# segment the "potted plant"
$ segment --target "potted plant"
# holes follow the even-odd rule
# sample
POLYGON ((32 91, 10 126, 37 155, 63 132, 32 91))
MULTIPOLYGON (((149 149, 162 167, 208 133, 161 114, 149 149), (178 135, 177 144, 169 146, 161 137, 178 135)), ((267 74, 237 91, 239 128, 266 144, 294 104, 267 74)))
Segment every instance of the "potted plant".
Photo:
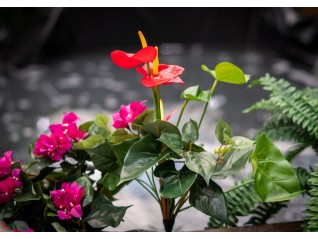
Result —
POLYGON ((60 123, 50 125, 50 134, 42 135, 29 147, 33 160, 24 167, 21 162, 13 162, 10 151, 6 152, 0 162, 5 167, 0 183, 0 196, 7 196, 5 200, 0 201, 0 217, 14 230, 56 231, 94 231, 110 226, 116 227, 120 223, 128 207, 117 207, 112 204, 113 195, 134 179, 158 202, 162 215, 162 220, 166 231, 172 231, 178 213, 187 209, 185 202, 189 201, 191 206, 223 223, 227 223, 229 219, 228 203, 222 188, 215 182, 214 178, 225 178, 242 170, 248 162, 253 166, 253 176, 249 182, 262 201, 271 202, 287 200, 299 195, 302 191, 295 171, 272 141, 264 133, 256 141, 240 136, 234 136, 230 126, 220 118, 215 128, 211 130, 219 142, 219 147, 213 152, 207 151, 203 145, 198 144, 200 128, 212 96, 218 84, 244 84, 251 78, 233 63, 225 62, 218 63, 213 71, 203 64, 202 69, 214 79, 210 89, 204 91, 198 86, 190 86, 181 93, 183 101, 176 124, 169 122, 171 115, 165 115, 163 102, 159 93, 171 84, 184 84, 180 76, 185 68, 175 65, 159 64, 158 47, 148 46, 143 34, 139 32, 142 48, 134 54, 116 50, 111 53, 113 63, 125 69, 135 68, 141 75, 141 84, 152 91, 154 109, 147 109, 147 100, 139 102, 135 101, 127 105, 122 105, 119 111, 112 115, 112 124, 106 115, 98 114, 95 119, 77 126, 78 116, 72 112, 66 113, 60 123), (204 107, 200 119, 189 119, 183 126, 179 124, 189 102, 198 104, 203 103, 204 107), (145 173, 149 181, 144 181, 138 177, 145 173), (10 188, 6 187, 6 180, 12 181, 10 188), (95 177, 96 171, 100 172, 101 177, 95 177), (27 214, 32 209, 33 214, 27 214))

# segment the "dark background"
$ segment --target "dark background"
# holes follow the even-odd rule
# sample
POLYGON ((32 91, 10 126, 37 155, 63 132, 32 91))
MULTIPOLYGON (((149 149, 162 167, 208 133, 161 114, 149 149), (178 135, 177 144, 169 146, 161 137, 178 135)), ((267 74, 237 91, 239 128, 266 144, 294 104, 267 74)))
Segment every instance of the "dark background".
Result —
POLYGON ((312 66, 318 49, 318 10, 314 8, 206 8, 153 8, 4 8, 0 9, 0 58, 4 64, 25 64, 34 61, 38 61, 44 57, 62 56, 73 52, 90 51, 107 46, 118 47, 139 44, 137 37, 133 42, 130 36, 134 36, 138 30, 142 30, 147 37, 148 41, 154 44, 169 42, 176 42, 186 44, 197 42, 204 44, 212 44, 216 46, 225 46, 242 50, 270 49, 284 55, 304 65, 312 66))

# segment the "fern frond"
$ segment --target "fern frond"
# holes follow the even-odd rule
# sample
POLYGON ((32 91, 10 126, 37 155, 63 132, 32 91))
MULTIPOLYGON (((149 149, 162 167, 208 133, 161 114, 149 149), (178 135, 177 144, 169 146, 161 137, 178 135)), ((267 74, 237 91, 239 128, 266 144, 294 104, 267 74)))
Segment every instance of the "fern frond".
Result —
POLYGON ((297 168, 296 169, 296 174, 300 183, 301 187, 301 190, 305 190, 308 193, 310 189, 310 183, 309 178, 310 180, 310 174, 306 169, 299 167, 297 168))
POLYGON ((278 114, 282 117, 286 118, 299 127, 306 130, 310 135, 314 136, 317 141, 318 139, 318 100, 312 100, 312 96, 318 96, 317 90, 311 90, 307 88, 303 90, 298 90, 288 82, 282 79, 278 80, 268 74, 258 80, 258 83, 262 86, 264 90, 270 91, 269 99, 265 100, 264 99, 256 103, 249 108, 243 112, 249 112, 253 110, 264 110, 278 114))
POLYGON ((286 160, 288 160, 290 162, 298 155, 304 150, 308 147, 308 144, 303 143, 299 143, 295 145, 288 150, 285 156, 286 160))
POLYGON ((236 227, 238 220, 238 216, 247 216, 258 204, 262 202, 261 198, 257 194, 254 189, 254 184, 252 180, 248 181, 244 180, 239 183, 236 183, 236 186, 224 193, 227 201, 228 213, 228 224, 223 223, 213 218, 210 218, 208 224, 207 228, 233 227, 236 227))
POLYGON ((309 179, 310 185, 310 192, 309 190, 310 198, 309 205, 307 210, 306 213, 305 222, 306 220, 305 228, 304 230, 308 232, 317 232, 318 230, 318 170, 315 170, 311 172, 311 178, 309 179))
POLYGON ((265 203, 259 204, 256 208, 251 211, 252 217, 243 225, 257 225, 266 224, 266 221, 282 209, 282 208, 287 207, 287 203, 285 202, 274 202, 272 203, 265 203))

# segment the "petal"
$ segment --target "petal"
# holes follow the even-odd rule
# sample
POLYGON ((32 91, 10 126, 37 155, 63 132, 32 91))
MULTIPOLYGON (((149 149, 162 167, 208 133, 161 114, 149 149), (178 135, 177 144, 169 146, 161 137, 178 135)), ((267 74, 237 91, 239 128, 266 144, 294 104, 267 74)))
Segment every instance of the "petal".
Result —
POLYGON ((169 121, 172 116, 179 110, 175 109, 173 111, 167 115, 164 119, 164 121, 169 121))
POLYGON ((66 220, 71 218, 71 217, 70 213, 67 213, 63 211, 59 210, 58 211, 57 213, 60 220, 66 220))
POLYGON ((111 58, 114 63, 115 64, 121 67, 126 69, 133 68, 137 66, 142 63, 148 63, 154 60, 157 54, 156 50, 153 46, 149 46, 142 49, 135 54, 132 54, 126 53, 122 51, 116 50, 111 53, 111 58))
POLYGON ((81 205, 79 204, 75 206, 71 209, 70 214, 71 215, 77 218, 81 218, 82 216, 82 212, 81 205))
POLYGON ((150 76, 143 78, 141 81, 141 82, 145 87, 150 88, 157 86, 159 86, 169 81, 171 79, 167 79, 163 78, 157 76, 156 79, 152 77, 148 77, 150 76))
POLYGON ((149 75, 148 74, 145 68, 143 67, 137 67, 136 70, 137 72, 141 74, 141 75, 145 77, 149 75))
POLYGON ((71 112, 67 114, 65 113, 64 117, 62 123, 63 121, 63 125, 64 124, 68 123, 69 124, 77 122, 79 119, 79 117, 73 112, 71 112))
POLYGON ((124 128, 129 125, 129 122, 121 120, 118 120, 113 123, 113 127, 117 129, 122 128, 124 128))

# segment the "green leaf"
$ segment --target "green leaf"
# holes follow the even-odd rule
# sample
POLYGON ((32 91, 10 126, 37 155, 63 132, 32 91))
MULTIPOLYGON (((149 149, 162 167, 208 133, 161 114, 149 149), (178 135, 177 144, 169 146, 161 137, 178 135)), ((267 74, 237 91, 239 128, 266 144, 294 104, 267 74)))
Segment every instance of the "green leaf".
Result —
POLYGON ((13 216, 13 211, 14 205, 12 200, 11 202, 5 203, 1 205, 0 206, 0 220, 7 218, 9 218, 13 216))
POLYGON ((239 68, 233 64, 228 62, 220 62, 215 68, 215 72, 216 80, 227 83, 234 84, 242 84, 247 83, 250 77, 249 75, 244 75, 243 71, 239 68))
POLYGON ((98 134, 102 135, 105 139, 106 138, 111 134, 109 133, 111 132, 108 126, 108 121, 109 121, 107 116, 102 114, 97 114, 95 121, 91 126, 89 130, 89 132, 91 135, 98 134))
POLYGON ((87 122, 86 122, 82 124, 79 126, 79 130, 83 132, 84 133, 90 132, 89 131, 89 130, 91 126, 94 122, 95 121, 89 121, 87 122))
POLYGON ((112 204, 104 195, 100 194, 94 199, 94 200, 91 207, 91 213, 84 219, 91 227, 96 228, 104 228, 108 226, 116 227, 119 225, 123 218, 128 207, 117 207, 113 205, 112 204))
POLYGON ((209 74, 212 78, 216 79, 215 71, 214 70, 210 70, 206 65, 201 65, 201 69, 209 74))
POLYGON ((92 161, 96 169, 97 169, 104 173, 105 172, 109 172, 113 170, 114 170, 117 165, 117 159, 114 153, 113 145, 107 142, 102 143, 104 144, 100 144, 94 148, 86 149, 86 152, 89 154, 92 161))
POLYGON ((55 162, 53 161, 48 157, 38 157, 40 158, 36 158, 37 166, 37 170, 39 170, 39 171, 49 166, 55 162))
POLYGON ((79 186, 83 186, 84 188, 83 200, 82 205, 84 207, 88 205, 93 201, 94 197, 94 190, 91 183, 90 179, 86 176, 83 176, 75 181, 79 186))
POLYGON ((254 145, 255 141, 253 141, 247 138, 240 136, 236 136, 232 138, 232 144, 233 148, 238 149, 246 149, 252 147, 254 145))
POLYGON ((216 161, 213 156, 213 155, 207 152, 195 152, 187 151, 185 155, 185 163, 188 168, 193 171, 201 175, 205 180, 207 184, 208 185, 213 172, 216 165, 216 161))
POLYGON ((19 230, 21 232, 29 228, 28 224, 26 222, 19 220, 14 220, 10 226, 13 230, 19 230))
POLYGON ((180 98, 184 98, 184 99, 197 101, 210 102, 211 97, 210 90, 204 91, 197 85, 198 86, 193 86, 188 88, 181 93, 180 98))
POLYGON ((231 129, 227 123, 220 118, 216 126, 215 131, 215 135, 219 142, 223 145, 229 144, 231 140, 232 136, 232 134, 231 129))
POLYGON ((233 175, 242 170, 245 166, 248 161, 249 157, 250 156, 253 149, 254 148, 246 148, 244 149, 233 149, 227 153, 225 155, 221 163, 216 164, 215 170, 212 175, 212 178, 225 178, 230 175, 233 175))
POLYGON ((125 129, 118 129, 114 131, 110 137, 110 142, 115 144, 123 142, 123 141, 135 138, 139 137, 138 136, 127 132, 125 129))
POLYGON ((57 232, 67 232, 67 231, 62 225, 57 222, 53 222, 52 225, 57 232))
POLYGON ((270 140, 265 134, 262 134, 257 141, 255 149, 250 157, 250 161, 253 167, 254 177, 254 184, 255 190, 262 199, 266 202, 272 202, 279 201, 288 200, 302 193, 300 186, 300 183, 295 172, 288 161, 285 159, 280 151, 270 140))
POLYGON ((34 200, 39 200, 40 198, 40 196, 36 195, 32 182, 28 177, 23 171, 20 171, 20 175, 19 173, 20 179, 23 185, 22 187, 22 191, 14 196, 14 200, 18 202, 22 202, 34 200))
POLYGON ((146 135, 132 145, 126 155, 124 161, 122 171, 121 170, 120 183, 125 181, 133 179, 137 177, 153 166, 159 161, 167 156, 169 152, 160 153, 161 143, 155 139, 155 137, 151 135, 146 135))
POLYGON ((77 142, 72 145, 72 149, 75 150, 83 150, 92 148, 105 142, 105 138, 101 135, 99 134, 95 134, 97 135, 92 135, 85 139, 81 141, 77 142))
POLYGON ((227 208, 227 204, 225 196, 221 187, 213 181, 211 180, 208 186, 204 181, 198 178, 191 188, 190 191, 189 203, 194 207, 200 211, 216 219, 226 223, 228 219, 227 208))
POLYGON ((180 154, 183 152, 182 147, 182 142, 181 138, 178 134, 172 133, 163 133, 158 140, 159 141, 163 143, 169 148, 175 152, 176 154, 180 154))
POLYGON ((115 170, 111 172, 105 174, 101 180, 98 182, 104 187, 111 191, 115 191, 116 187, 120 180, 120 176, 123 165, 123 162, 126 155, 128 151, 132 144, 136 142, 138 139, 136 138, 134 139, 124 141, 121 143, 114 145, 114 152, 118 160, 118 164, 115 170))
POLYGON ((180 170, 178 171, 176 170, 174 162, 172 160, 168 160, 163 163, 157 166, 154 172, 155 176, 162 178, 163 181, 160 190, 161 193, 164 198, 176 198, 185 194, 189 189, 195 181, 197 177, 197 174, 191 171, 185 166, 180 170))
POLYGON ((132 129, 135 130, 140 130, 140 129, 142 126, 143 125, 153 121, 156 119, 155 112, 154 110, 150 110, 146 109, 143 113, 138 116, 132 123, 132 129))
POLYGON ((143 135, 150 134, 155 136, 158 138, 160 137, 162 133, 174 133, 179 135, 180 137, 181 135, 181 134, 178 128, 174 125, 168 122, 159 120, 156 120, 156 121, 148 123, 142 126, 141 130, 141 134, 143 135))
POLYGON ((186 122, 183 127, 182 130, 182 135, 183 141, 187 142, 188 143, 193 143, 197 141, 199 137, 198 127, 197 122, 190 119, 190 121, 186 122))

